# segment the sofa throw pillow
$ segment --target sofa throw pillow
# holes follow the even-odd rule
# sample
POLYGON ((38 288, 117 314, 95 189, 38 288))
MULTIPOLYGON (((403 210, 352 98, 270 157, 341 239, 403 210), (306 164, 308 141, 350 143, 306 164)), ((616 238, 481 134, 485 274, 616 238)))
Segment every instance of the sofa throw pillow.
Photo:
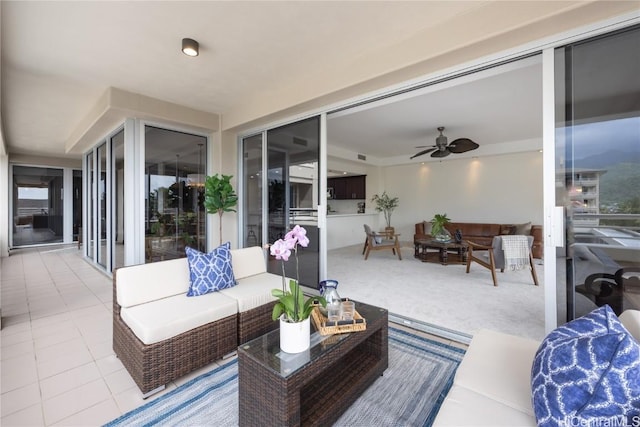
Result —
POLYGON ((612 309, 605 305, 552 331, 543 341, 536 353, 532 367, 532 403, 538 426, 581 425, 627 425, 640 417, 640 346, 619 321, 612 309))
POLYGON ((528 223, 520 224, 515 224, 513 230, 513 234, 518 235, 530 235, 532 226, 531 222, 526 222, 528 223))
POLYGON ((231 262, 230 241, 208 253, 204 253, 190 247, 186 247, 186 252, 188 261, 190 277, 190 285, 187 296, 198 296, 228 288, 236 285, 236 283, 231 262))
POLYGON ((515 235, 516 227, 515 225, 501 225, 500 232, 501 235, 515 235))
POLYGON ((373 234, 374 240, 376 244, 381 244, 383 240, 383 236, 380 235, 375 232, 373 232, 373 234))
POLYGON ((429 235, 431 234, 433 224, 429 221, 423 221, 423 228, 424 234, 429 235))

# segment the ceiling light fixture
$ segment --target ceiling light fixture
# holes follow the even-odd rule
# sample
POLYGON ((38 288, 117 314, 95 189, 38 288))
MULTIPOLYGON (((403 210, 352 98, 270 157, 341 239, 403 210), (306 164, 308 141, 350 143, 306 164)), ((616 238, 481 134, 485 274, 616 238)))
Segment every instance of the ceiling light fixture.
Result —
POLYGON ((185 55, 189 56, 194 57, 199 55, 199 43, 196 41, 190 38, 183 38, 182 41, 182 51, 185 55))

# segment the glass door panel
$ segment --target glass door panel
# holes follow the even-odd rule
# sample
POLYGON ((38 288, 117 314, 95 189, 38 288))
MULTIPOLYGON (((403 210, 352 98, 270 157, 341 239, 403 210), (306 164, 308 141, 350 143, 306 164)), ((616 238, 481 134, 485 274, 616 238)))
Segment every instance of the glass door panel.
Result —
POLYGON ((242 223, 243 229, 242 235, 243 241, 243 247, 255 246, 264 244, 262 237, 262 213, 263 205, 262 201, 263 197, 262 172, 262 134, 249 137, 243 139, 243 163, 242 167, 243 173, 243 192, 244 198, 243 219, 242 223))
POLYGON ((145 259, 147 263, 169 259, 185 257, 185 245, 202 251, 206 250, 206 240, 204 200, 204 191, 206 148, 206 137, 153 127, 145 126, 145 166, 146 172, 145 220, 146 224, 145 241, 145 259))
POLYGON ((107 150, 107 145, 106 143, 99 146, 97 151, 98 161, 98 172, 97 183, 98 183, 97 194, 98 213, 97 219, 98 223, 97 246, 98 253, 97 258, 97 262, 104 267, 107 268, 107 225, 108 221, 107 210, 108 191, 107 168, 108 155, 107 150))
POLYGON ((97 210, 95 205, 96 201, 95 196, 95 182, 94 173, 95 169, 94 160, 94 156, 93 152, 88 153, 86 157, 87 183, 87 228, 86 232, 87 238, 87 243, 85 246, 85 255, 89 258, 94 260, 95 248, 96 219, 94 214, 97 210))
POLYGON ((13 166, 13 216, 14 220, 12 238, 14 247, 54 243, 63 243, 63 169, 58 169, 42 167, 13 166))
POLYGON ((113 219, 111 233, 112 237, 113 269, 124 266, 124 164, 124 129, 123 129, 111 138, 111 148, 113 159, 113 165, 112 169, 113 179, 112 193, 113 195, 110 199, 112 202, 111 210, 113 219))
POLYGON ((640 274, 640 103, 640 56, 636 54, 640 49, 640 28, 637 27, 556 49, 556 205, 564 207, 566 227, 566 248, 557 253, 558 275, 559 324, 587 313, 596 307, 608 304, 618 315, 626 308, 640 309, 640 286, 637 278, 640 274))
POLYGON ((73 214, 73 241, 82 241, 82 201, 83 194, 82 179, 82 170, 73 170, 73 208, 72 206, 73 214))
MULTIPOLYGON (((319 184, 320 134, 320 117, 315 117, 267 131, 267 176, 268 196, 267 217, 268 243, 272 243, 286 234, 295 224, 305 228, 310 242, 308 248, 298 247, 299 275, 301 285, 316 289, 319 281, 319 249, 318 206, 320 198, 319 184)), ((286 276, 296 278, 296 263, 293 256, 285 265, 286 276)), ((268 266, 269 271, 276 274, 282 274, 280 262, 270 258, 268 266)))

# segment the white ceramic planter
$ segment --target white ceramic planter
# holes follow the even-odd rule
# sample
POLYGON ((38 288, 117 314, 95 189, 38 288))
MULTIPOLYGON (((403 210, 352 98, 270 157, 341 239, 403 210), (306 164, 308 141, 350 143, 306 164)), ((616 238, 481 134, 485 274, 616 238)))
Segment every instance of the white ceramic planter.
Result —
POLYGON ((283 320, 284 314, 280 318, 280 349, 287 353, 299 353, 307 350, 310 346, 310 317, 300 322, 290 323, 283 320))

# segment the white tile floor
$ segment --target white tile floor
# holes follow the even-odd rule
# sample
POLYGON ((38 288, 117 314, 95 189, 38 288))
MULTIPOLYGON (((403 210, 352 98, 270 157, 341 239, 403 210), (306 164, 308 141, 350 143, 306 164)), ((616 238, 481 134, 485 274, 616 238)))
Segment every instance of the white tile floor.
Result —
MULTIPOLYGON (((0 354, 1 386, 1 426, 101 425, 144 403, 139 390, 112 350, 112 281, 83 260, 76 246, 15 250, 11 256, 2 259, 0 272, 1 286, 2 321, 0 354)), ((165 392, 199 374, 212 369, 213 364, 168 386, 165 392)))
MULTIPOLYGON (((139 390, 112 350, 112 280, 85 262, 76 246, 15 250, 11 256, 1 259, 0 279, 2 316, 2 327, 0 339, 1 371, 1 426, 13 426, 92 426, 101 425, 145 403, 139 390)), ((152 400, 192 378, 213 368, 212 364, 169 385, 166 390, 146 400, 152 400)))

